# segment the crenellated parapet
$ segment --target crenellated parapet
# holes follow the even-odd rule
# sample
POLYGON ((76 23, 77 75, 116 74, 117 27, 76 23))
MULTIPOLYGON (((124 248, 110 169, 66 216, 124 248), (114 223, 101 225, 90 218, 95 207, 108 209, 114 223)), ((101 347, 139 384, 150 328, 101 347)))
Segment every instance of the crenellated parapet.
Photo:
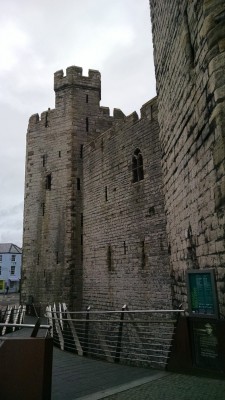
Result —
POLYGON ((99 91, 99 98, 101 98, 101 75, 99 71, 95 70, 89 69, 88 76, 83 76, 83 68, 76 66, 71 66, 66 69, 66 74, 65 76, 63 70, 60 70, 54 73, 54 88, 55 92, 56 92, 70 86, 81 87, 88 90, 88 89, 95 90, 99 91))
POLYGON ((158 108, 157 103, 157 97, 155 97, 147 102, 142 106, 140 110, 141 116, 141 118, 146 118, 150 120, 157 119, 158 108))

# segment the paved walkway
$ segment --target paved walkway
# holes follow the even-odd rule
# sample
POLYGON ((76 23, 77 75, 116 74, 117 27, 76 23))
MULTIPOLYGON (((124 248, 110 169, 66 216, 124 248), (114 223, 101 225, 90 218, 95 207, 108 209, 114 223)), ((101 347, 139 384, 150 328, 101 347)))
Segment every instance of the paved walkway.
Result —
MULTIPOLYGON (((116 400, 225 400, 225 380, 215 379, 178 374, 155 370, 124 366, 86 358, 82 357, 54 348, 53 355, 52 386, 52 400, 97 400, 101 399, 116 400)), ((22 336, 30 336, 30 330, 24 329, 13 333, 13 335, 22 336)), ((28 322, 35 322, 35 318, 30 317, 26 318, 28 322)))
POLYGON ((178 374, 161 371, 118 365, 77 356, 67 352, 54 348, 53 364, 52 395, 52 400, 96 400, 100 399, 117 400, 225 400, 225 380, 215 379, 178 374))
POLYGON ((109 394, 113 394, 122 389, 128 389, 137 383, 145 383, 150 381, 167 375, 164 371, 160 371, 134 367, 124 366, 116 364, 100 361, 78 356, 68 352, 64 352, 54 347, 53 358, 52 393, 52 400, 69 400, 85 398, 86 399, 100 399, 109 394))

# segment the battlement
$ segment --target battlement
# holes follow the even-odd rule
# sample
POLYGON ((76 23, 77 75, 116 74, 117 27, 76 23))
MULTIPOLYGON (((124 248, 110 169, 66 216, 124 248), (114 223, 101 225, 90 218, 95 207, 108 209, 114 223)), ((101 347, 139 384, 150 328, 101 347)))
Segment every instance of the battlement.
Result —
POLYGON ((141 116, 141 118, 146 118, 150 120, 157 118, 157 114, 158 110, 157 105, 157 97, 154 97, 154 98, 150 100, 144 104, 143 105, 140 110, 141 116))
POLYGON ((97 90, 101 93, 101 75, 99 71, 95 70, 89 69, 88 74, 88 76, 83 76, 83 70, 81 67, 75 66, 71 66, 66 69, 66 74, 65 76, 63 70, 56 71, 54 75, 54 90, 57 91, 64 89, 64 88, 69 86, 82 87, 88 89, 92 89, 97 90))

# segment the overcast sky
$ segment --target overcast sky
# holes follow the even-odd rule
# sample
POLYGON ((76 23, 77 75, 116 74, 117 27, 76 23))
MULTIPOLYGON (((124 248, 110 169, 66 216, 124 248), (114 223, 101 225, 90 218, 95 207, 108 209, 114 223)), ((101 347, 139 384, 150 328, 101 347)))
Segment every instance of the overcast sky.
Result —
POLYGON ((25 152, 27 123, 30 115, 41 112, 54 107, 53 75, 55 71, 74 65, 83 67, 83 74, 87 76, 89 68, 100 70, 102 78, 102 95, 101 106, 110 106, 111 114, 114 107, 122 109, 126 115, 134 111, 138 112, 143 104, 155 95, 155 84, 150 21, 149 0, 6 0, 0 0, 0 103, 1 125, 0 164, 1 177, 0 182, 0 242, 11 242, 21 246, 22 242, 24 184, 25 152))

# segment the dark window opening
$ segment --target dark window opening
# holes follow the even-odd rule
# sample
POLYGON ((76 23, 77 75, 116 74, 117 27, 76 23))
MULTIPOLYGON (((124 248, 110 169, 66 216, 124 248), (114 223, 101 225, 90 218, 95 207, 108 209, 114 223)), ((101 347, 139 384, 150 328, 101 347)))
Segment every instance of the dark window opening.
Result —
POLYGON ((83 244, 83 234, 81 234, 80 241, 81 247, 83 244))
POLYGON ((61 151, 59 151, 58 156, 59 154, 59 158, 61 158, 61 151))
POLYGON ((59 261, 59 254, 60 253, 56 252, 56 262, 58 265, 59 261))
POLYGON ((81 213, 81 227, 83 227, 83 213, 81 213))
POLYGON ((80 158, 83 158, 83 144, 81 144, 80 147, 80 158))
POLYGON ((46 215, 45 214, 45 203, 42 203, 42 216, 46 215))
POLYGON ((37 265, 39 265, 39 253, 37 256, 37 265))
POLYGON ((105 190, 105 201, 108 201, 108 190, 106 185, 105 190))
POLYGON ((51 174, 48 174, 46 177, 46 190, 51 190, 52 181, 52 177, 51 174))
POLYGON ((124 255, 126 255, 127 251, 126 244, 125 240, 123 243, 124 251, 124 255))
POLYGON ((88 94, 86 94, 86 103, 88 103, 89 99, 88 94))
POLYGON ((144 179, 143 164, 143 158, 141 153, 139 149, 136 149, 134 152, 132 159, 132 166, 133 178, 133 182, 137 182, 142 180, 144 179))
POLYGON ((45 126, 46 128, 49 127, 48 116, 48 112, 46 112, 45 119, 45 126))
POLYGON ((107 262, 109 271, 112 271, 112 252, 110 244, 108 247, 107 254, 107 262))
POLYGON ((80 190, 80 178, 77 178, 77 190, 80 190))
POLYGON ((86 117, 86 132, 89 132, 89 119, 90 118, 86 117))
POLYGON ((141 259, 141 263, 142 269, 144 269, 146 264, 146 260, 145 249, 145 243, 143 240, 141 243, 142 252, 141 259))
POLYGON ((46 164, 46 155, 43 155, 42 158, 42 162, 43 168, 46 164))
POLYGON ((152 205, 149 209, 149 214, 150 216, 154 216, 155 214, 155 207, 153 206, 152 205))

